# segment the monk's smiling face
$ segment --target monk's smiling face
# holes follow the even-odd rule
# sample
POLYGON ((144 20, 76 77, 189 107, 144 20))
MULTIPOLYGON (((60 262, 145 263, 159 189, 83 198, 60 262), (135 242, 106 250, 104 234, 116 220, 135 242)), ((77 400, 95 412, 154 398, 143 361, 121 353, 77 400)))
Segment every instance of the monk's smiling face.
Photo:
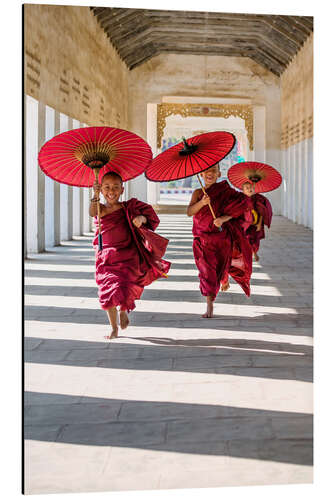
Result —
POLYGON ((249 182, 247 182, 243 184, 242 189, 244 194, 250 197, 254 194, 255 194, 255 188, 253 184, 249 182))
POLYGON ((124 190, 124 188, 121 179, 117 176, 109 175, 105 175, 102 181, 101 187, 101 191, 108 205, 112 205, 117 203, 120 197, 124 190))
POLYGON ((200 174, 202 177, 205 183, 205 187, 208 187, 214 184, 221 175, 218 164, 211 167, 200 174))

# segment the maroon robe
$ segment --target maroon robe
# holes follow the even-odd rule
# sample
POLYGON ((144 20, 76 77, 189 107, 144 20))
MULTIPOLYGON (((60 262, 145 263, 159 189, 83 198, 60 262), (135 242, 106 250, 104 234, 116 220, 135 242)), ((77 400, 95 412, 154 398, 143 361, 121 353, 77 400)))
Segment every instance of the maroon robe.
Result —
MULTIPOLYGON (((252 270, 252 251, 243 229, 241 222, 238 218, 244 214, 246 228, 250 223, 248 217, 249 211, 252 207, 251 199, 230 187, 227 181, 222 181, 209 187, 206 191, 210 198, 212 207, 216 216, 229 215, 233 217, 230 221, 223 223, 221 232, 213 223, 213 218, 208 205, 204 206, 193 218, 193 251, 196 264, 199 271, 200 289, 203 296, 212 296, 214 301, 222 283, 227 282, 229 275, 241 286, 247 296, 250 296, 250 281, 252 270)), ((202 193, 199 199, 203 197, 202 193)))
POLYGON ((268 199, 262 195, 257 193, 250 197, 253 204, 254 209, 258 214, 258 224, 259 220, 259 217, 262 216, 262 222, 261 229, 257 232, 256 227, 253 223, 246 229, 246 235, 252 248, 253 252, 257 253, 259 249, 261 239, 265 238, 264 224, 269 228, 271 224, 272 216, 272 208, 270 203, 268 199))
POLYGON ((98 224, 97 217, 94 218, 96 229, 95 237, 93 241, 96 255, 96 271, 95 276, 98 287, 98 294, 101 307, 105 310, 119 305, 121 310, 132 311, 135 307, 135 301, 141 297, 144 287, 161 277, 165 277, 170 267, 170 263, 161 258, 165 252, 168 240, 153 232, 159 224, 159 219, 151 206, 134 198, 122 203, 122 207, 113 212, 101 217, 101 230, 103 242, 103 251, 98 251, 98 224), (137 229, 131 222, 138 214, 146 217, 147 223, 137 229))

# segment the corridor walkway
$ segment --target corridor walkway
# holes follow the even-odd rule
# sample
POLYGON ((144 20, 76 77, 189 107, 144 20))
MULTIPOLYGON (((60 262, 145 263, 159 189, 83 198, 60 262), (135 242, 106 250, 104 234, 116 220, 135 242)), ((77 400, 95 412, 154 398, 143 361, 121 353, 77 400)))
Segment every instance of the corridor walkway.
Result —
POLYGON ((280 217, 274 217, 271 230, 260 251, 261 261, 254 264, 251 299, 246 298, 237 284, 232 284, 229 292, 217 298, 214 318, 206 321, 200 317, 204 309, 192 253, 191 220, 183 215, 162 215, 158 232, 171 240, 166 258, 173 262, 169 278, 154 283, 144 291, 143 297, 130 317, 132 325, 113 342, 102 338, 108 331, 106 315, 99 307, 94 279, 94 258, 91 246, 91 235, 79 237, 45 253, 31 256, 26 262, 26 324, 25 328, 26 438, 26 493, 92 492, 97 491, 210 487, 242 485, 309 483, 312 479, 312 231, 280 217))

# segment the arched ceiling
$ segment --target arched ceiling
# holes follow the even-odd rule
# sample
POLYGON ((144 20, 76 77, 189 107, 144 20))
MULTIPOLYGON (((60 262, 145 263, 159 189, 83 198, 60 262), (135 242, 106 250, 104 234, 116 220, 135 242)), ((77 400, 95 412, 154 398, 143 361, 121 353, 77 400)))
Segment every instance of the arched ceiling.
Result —
POLYGON ((240 14, 227 14, 211 12, 201 12, 92 7, 90 8, 104 30, 121 58, 126 64, 130 70, 154 57, 162 53, 172 53, 248 57, 278 76, 282 74, 291 60, 313 31, 313 17, 305 16, 299 16, 240 14))

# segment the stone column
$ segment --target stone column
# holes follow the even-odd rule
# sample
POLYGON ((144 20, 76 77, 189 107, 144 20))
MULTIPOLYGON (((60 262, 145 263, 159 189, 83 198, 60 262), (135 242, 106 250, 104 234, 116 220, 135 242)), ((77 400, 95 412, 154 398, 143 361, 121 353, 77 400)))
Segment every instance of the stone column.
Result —
MULTIPOLYGON (((153 153, 153 157, 155 157, 157 153, 157 104, 152 104, 148 103, 147 106, 147 141, 151 148, 153 153)), ((150 204, 155 205, 158 203, 159 197, 160 183, 156 183, 146 180, 147 186, 147 202, 150 204)))
POLYGON ((296 157, 296 145, 293 145, 291 149, 291 153, 292 163, 291 161, 292 173, 293 177, 292 178, 292 185, 291 183, 292 191, 292 219, 295 223, 296 221, 296 217, 297 195, 297 178, 296 157))
MULTIPOLYGON (((60 240, 68 240, 69 231, 68 230, 69 223, 68 218, 68 211, 69 213, 68 207, 69 203, 68 186, 64 184, 60 184, 60 240)), ((62 113, 60 113, 60 129, 59 133, 62 133, 68 130, 68 117, 62 113)))
POLYGON ((290 184, 290 170, 291 172, 290 163, 290 147, 288 147, 285 152, 286 162, 286 196, 287 202, 286 217, 290 219, 291 219, 291 202, 290 195, 291 191, 290 184))
POLYGON ((297 193, 297 212, 296 219, 298 224, 303 224, 303 205, 302 200, 304 179, 303 174, 303 167, 304 161, 302 145, 303 141, 297 144, 297 169, 298 173, 297 178, 297 187, 296 185, 297 193))
MULTIPOLYGON (((89 215, 89 230, 90 232, 94 232, 95 230, 94 220, 92 216, 91 218, 89 215)), ((93 196, 93 189, 91 188, 89 188, 89 203, 90 205, 90 200, 93 196)))
POLYGON ((284 217, 288 217, 288 194, 287 190, 288 180, 288 161, 287 150, 283 149, 285 150, 281 150, 281 159, 282 167, 281 174, 283 179, 282 181, 281 200, 282 212, 281 212, 284 217))
MULTIPOLYGON (((91 219, 89 215, 90 198, 92 197, 91 193, 91 189, 84 187, 86 188, 81 188, 80 198, 81 197, 83 201, 83 206, 80 207, 80 219, 82 226, 82 232, 81 234, 90 232, 91 230, 91 219)), ((82 128, 87 126, 87 124, 81 122, 80 125, 82 128)))
MULTIPOLYGON (((80 219, 81 215, 80 204, 80 191, 81 189, 79 187, 73 186, 72 191, 73 200, 72 201, 72 234, 77 236, 81 234, 81 224, 80 219)), ((80 122, 77 120, 73 119, 72 122, 72 127, 70 128, 75 129, 80 128, 80 122)))
MULTIPOLYGON (((55 181, 49 177, 45 175, 45 247, 48 248, 54 246, 55 242, 54 232, 55 228, 54 207, 54 187, 55 181)), ((45 142, 51 139, 55 134, 55 110, 46 105, 45 120, 45 142)))
POLYGON ((82 233, 86 233, 90 231, 90 218, 89 214, 90 198, 89 194, 91 189, 87 188, 82 188, 83 202, 83 229, 82 233))
POLYGON ((253 106, 253 132, 254 154, 254 161, 266 163, 266 113, 265 106, 253 106))
POLYGON ((294 145, 294 170, 295 174, 294 181, 294 201, 295 199, 294 208, 294 222, 299 223, 299 186, 300 174, 299 153, 299 143, 298 143, 294 145))
POLYGON ((307 162, 308 156, 308 140, 304 140, 302 148, 303 150, 303 166, 302 170, 303 182, 302 203, 303 207, 303 218, 302 222, 306 227, 308 223, 308 160, 307 162))
POLYGON ((308 154, 307 158, 308 168, 308 189, 307 187, 308 195, 308 222, 307 226, 313 229, 313 138, 311 138, 307 140, 308 146, 308 154))
MULTIPOLYGON (((37 252, 41 252, 45 250, 45 175, 39 167, 38 164, 38 159, 36 162, 38 184, 37 191, 37 252)), ((38 153, 41 148, 45 142, 45 125, 46 117, 45 115, 46 111, 44 103, 38 102, 38 153)))
POLYGON ((84 191, 86 188, 81 187, 79 191, 79 234, 82 235, 83 235, 84 231, 84 191))
POLYGON ((24 215, 23 226, 23 245, 24 259, 27 258, 27 180, 26 169, 27 171, 26 164, 26 132, 27 110, 26 95, 24 95, 24 101, 23 124, 23 211, 24 215))
MULTIPOLYGON (((67 234, 67 240, 71 240, 73 236, 73 188, 72 186, 68 186, 68 204, 67 206, 68 210, 67 221, 68 219, 67 234)), ((73 128, 73 120, 72 118, 68 118, 68 130, 72 130, 73 128)))
MULTIPOLYGON (((61 238, 60 233, 60 183, 54 182, 54 246, 60 245, 61 238)), ((60 132, 60 113, 57 111, 55 111, 54 118, 54 135, 58 135, 60 132)))
POLYGON ((25 133, 25 160, 26 182, 26 197, 25 201, 26 215, 26 242, 27 254, 37 252, 37 218, 38 176, 37 166, 38 146, 38 101, 26 94, 25 102, 26 100, 25 133))

